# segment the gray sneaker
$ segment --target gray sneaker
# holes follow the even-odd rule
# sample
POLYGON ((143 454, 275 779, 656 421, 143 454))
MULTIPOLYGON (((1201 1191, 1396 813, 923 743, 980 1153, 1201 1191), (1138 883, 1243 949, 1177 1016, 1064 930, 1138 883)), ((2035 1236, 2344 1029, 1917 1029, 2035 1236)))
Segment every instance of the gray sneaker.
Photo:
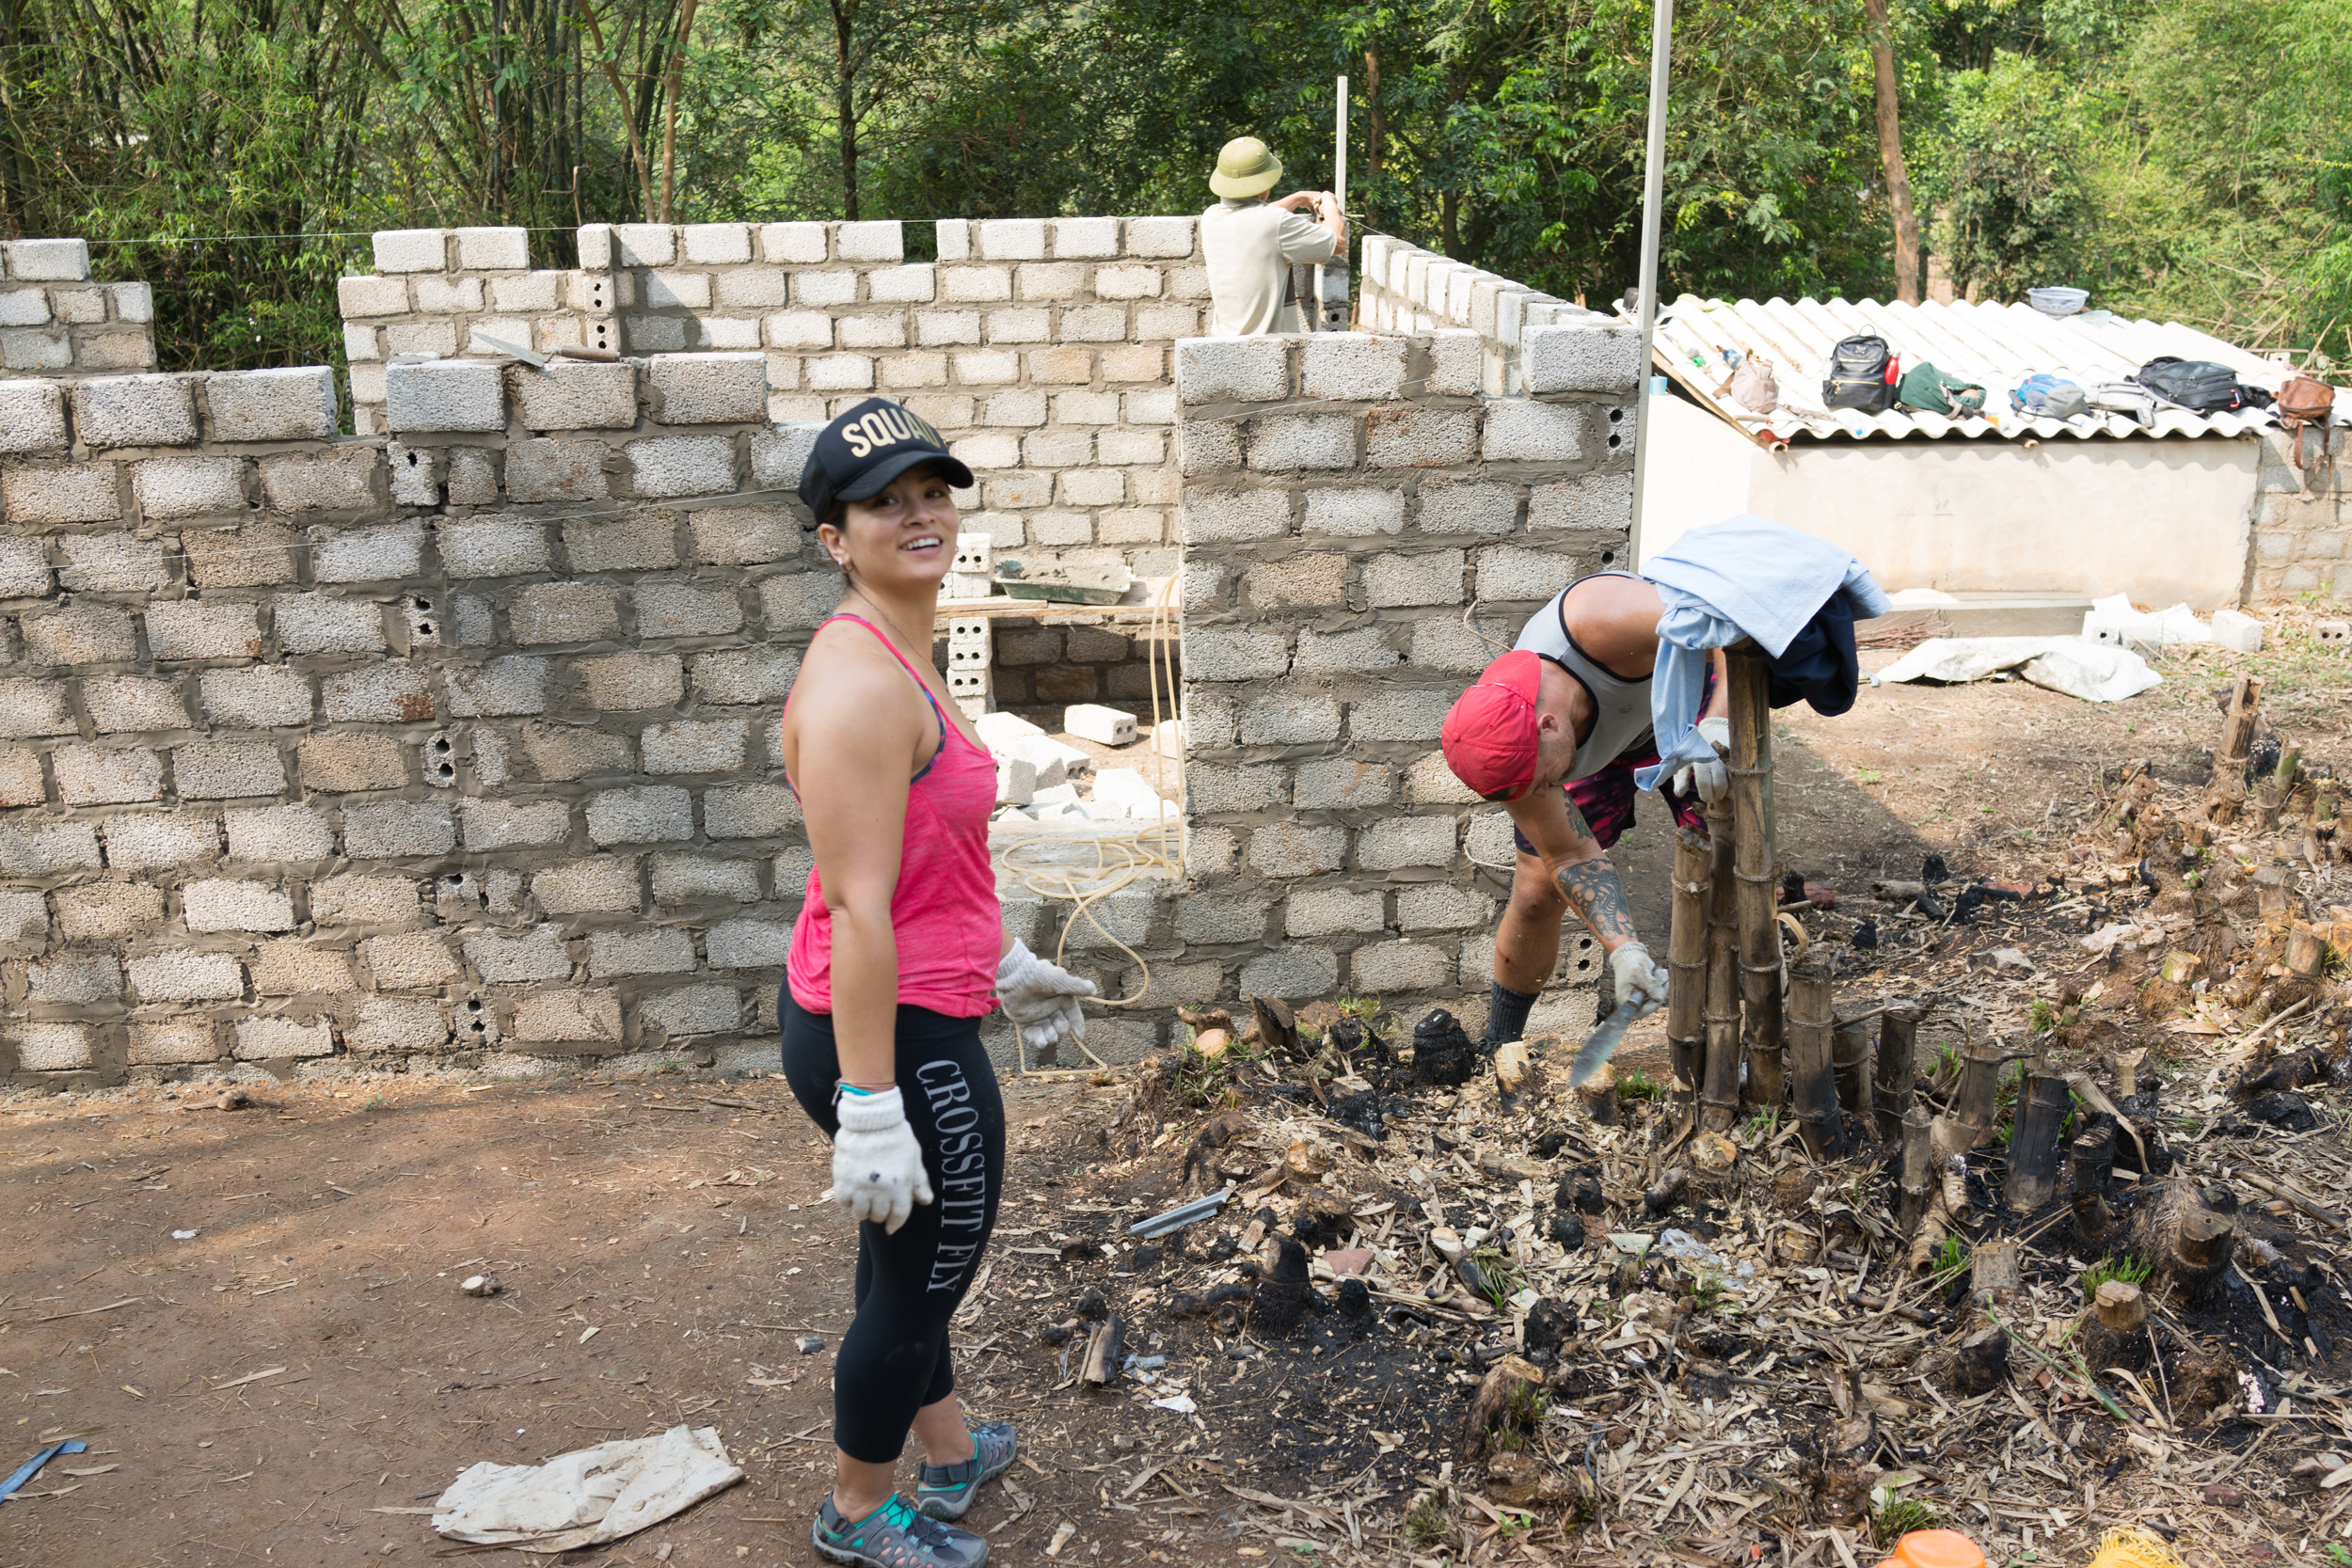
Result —
POLYGON ((828 1493, 812 1526, 812 1544, 827 1560, 859 1568, 978 1568, 988 1558, 989 1544, 980 1535, 926 1517, 897 1493, 883 1505, 861 1520, 850 1521, 838 1511, 828 1493))
POLYGON ((942 1519, 959 1519, 967 1512, 980 1484, 1003 1473, 1015 1461, 1018 1441, 1009 1421, 988 1421, 971 1427, 975 1449, 972 1457, 956 1465, 943 1466, 922 1464, 918 1474, 917 1505, 924 1513, 942 1519))

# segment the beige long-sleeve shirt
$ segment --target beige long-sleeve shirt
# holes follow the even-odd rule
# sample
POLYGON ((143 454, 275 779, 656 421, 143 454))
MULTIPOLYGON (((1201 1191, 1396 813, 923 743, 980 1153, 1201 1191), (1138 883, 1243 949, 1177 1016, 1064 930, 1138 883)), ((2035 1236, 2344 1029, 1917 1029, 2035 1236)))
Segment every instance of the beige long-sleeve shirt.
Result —
POLYGON ((1205 211, 1200 217, 1201 244, 1212 298, 1211 319, 1207 331, 1210 336, 1244 336, 1303 331, 1305 326, 1296 306, 1283 304, 1292 263, 1326 261, 1335 254, 1338 243, 1328 229, 1305 214, 1273 205, 1263 198, 1222 201, 1205 211))

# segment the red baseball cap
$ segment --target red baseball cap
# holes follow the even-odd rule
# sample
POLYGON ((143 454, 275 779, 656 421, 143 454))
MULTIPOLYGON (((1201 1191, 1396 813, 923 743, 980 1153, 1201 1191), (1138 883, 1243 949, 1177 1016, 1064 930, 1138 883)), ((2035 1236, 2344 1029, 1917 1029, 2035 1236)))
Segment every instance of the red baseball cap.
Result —
POLYGON ((1463 783, 1486 800, 1510 800, 1526 792, 1532 782, 1537 755, 1538 731, 1536 702, 1541 675, 1541 660, 1534 652, 1516 650, 1493 661, 1451 708, 1441 727, 1441 745, 1449 767, 1463 783))

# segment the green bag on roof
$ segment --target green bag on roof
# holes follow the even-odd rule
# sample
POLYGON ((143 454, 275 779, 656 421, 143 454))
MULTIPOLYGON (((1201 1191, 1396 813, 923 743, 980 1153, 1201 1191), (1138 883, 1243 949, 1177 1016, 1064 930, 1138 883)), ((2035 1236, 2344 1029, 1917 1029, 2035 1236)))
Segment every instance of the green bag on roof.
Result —
POLYGON ((1942 372, 1931 363, 1921 360, 1904 371, 1897 387, 1897 405, 1907 410, 1932 413, 1954 419, 1982 415, 1987 398, 1985 388, 1942 372))

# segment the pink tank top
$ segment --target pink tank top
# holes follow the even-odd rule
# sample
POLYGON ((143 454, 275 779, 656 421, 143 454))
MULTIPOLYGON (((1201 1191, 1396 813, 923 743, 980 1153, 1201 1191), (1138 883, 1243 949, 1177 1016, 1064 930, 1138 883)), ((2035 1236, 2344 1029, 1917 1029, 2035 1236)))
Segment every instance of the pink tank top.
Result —
MULTIPOLYGON (((898 1001, 957 1018, 977 1017, 991 1011, 1002 937, 1001 916, 988 846, 989 824, 997 799, 994 760, 946 721, 930 689, 881 629, 846 612, 827 619, 852 621, 872 632, 901 664, 930 704, 942 736, 935 755, 910 783, 899 872, 891 909, 898 962, 898 1001)), ((832 922, 818 872, 812 868, 787 957, 787 982, 794 1000, 811 1012, 831 1014, 832 922)))

